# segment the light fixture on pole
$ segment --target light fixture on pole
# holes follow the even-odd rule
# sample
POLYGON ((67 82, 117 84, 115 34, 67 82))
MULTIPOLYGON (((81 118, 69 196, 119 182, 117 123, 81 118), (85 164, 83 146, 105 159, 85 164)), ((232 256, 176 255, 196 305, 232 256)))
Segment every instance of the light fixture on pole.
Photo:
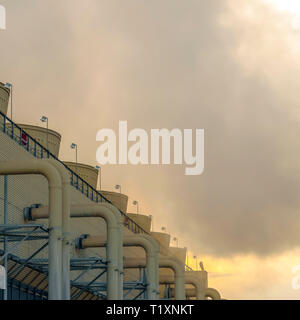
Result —
POLYGON ((154 224, 153 220, 154 220, 152 215, 149 215, 149 216, 151 220, 151 227, 152 233, 154 230, 154 224))
POLYGON ((177 245, 177 249, 179 246, 178 238, 174 237, 173 239, 174 243, 175 241, 177 245))
POLYGON ((48 133, 49 128, 48 127, 48 117, 44 116, 42 116, 40 120, 42 121, 40 122, 44 122, 42 123, 46 122, 46 126, 47 132, 46 130, 47 138, 46 136, 47 142, 47 150, 49 150, 49 146, 48 133))
POLYGON ((76 165, 78 162, 78 148, 77 144, 73 143, 72 143, 70 147, 72 148, 70 149, 75 149, 76 155, 76 165))
POLYGON ((205 271, 204 265, 202 261, 200 261, 199 266, 200 264, 200 269, 203 271, 205 271))
POLYGON ((196 271, 198 271, 198 260, 196 255, 195 254, 194 258, 196 261, 196 271))
POLYGON ((119 190, 118 189, 120 190, 120 193, 122 193, 121 189, 121 185, 117 184, 116 186, 115 184, 115 189, 119 190))
POLYGON ((94 167, 98 170, 99 174, 99 189, 102 190, 102 171, 100 166, 99 166, 94 167))
POLYGON ((137 213, 139 213, 139 205, 138 201, 133 201, 133 206, 134 204, 137 208, 137 213))
POLYGON ((13 85, 10 83, 5 83, 5 87, 9 89, 10 90, 10 94, 11 110, 11 121, 13 118, 13 85))

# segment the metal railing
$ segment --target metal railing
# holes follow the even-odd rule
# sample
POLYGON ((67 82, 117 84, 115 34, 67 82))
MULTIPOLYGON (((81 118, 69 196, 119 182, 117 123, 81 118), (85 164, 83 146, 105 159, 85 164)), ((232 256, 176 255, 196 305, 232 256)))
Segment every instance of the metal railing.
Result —
MULTIPOLYGON (((55 160, 59 162, 63 165, 70 175, 70 184, 88 198, 94 202, 99 203, 103 202, 108 203, 113 205, 111 201, 104 197, 100 192, 96 190, 65 164, 54 155, 14 122, 1 112, 0 113, 0 123, 1 131, 7 135, 35 157, 41 159, 47 158, 55 160)), ((130 230, 135 233, 142 234, 148 234, 145 230, 123 212, 119 210, 123 217, 125 226, 130 230)))
MULTIPOLYGON (((25 131, 0 111, 0 129, 8 136, 35 157, 41 159, 47 158, 56 160, 63 165, 70 175, 70 184, 88 198, 94 202, 99 203, 105 202, 113 205, 113 203, 102 195, 99 191, 96 190, 71 169, 37 141, 25 131)), ((139 234, 150 234, 140 226, 123 212, 118 209, 120 212, 124 220, 124 224, 128 229, 134 233, 139 234)), ((193 271, 190 267, 186 265, 185 267, 187 271, 193 271)))

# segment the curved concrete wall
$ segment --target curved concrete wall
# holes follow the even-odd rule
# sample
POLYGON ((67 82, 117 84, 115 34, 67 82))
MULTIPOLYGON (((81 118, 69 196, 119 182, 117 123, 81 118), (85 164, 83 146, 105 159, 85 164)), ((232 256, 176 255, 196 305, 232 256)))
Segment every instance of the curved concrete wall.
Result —
POLYGON ((72 162, 65 162, 63 163, 67 166, 72 170, 80 177, 84 180, 95 189, 97 188, 98 174, 98 170, 92 166, 84 164, 72 162))
POLYGON ((146 215, 139 214, 127 213, 127 216, 140 226, 147 232, 150 233, 151 229, 151 217, 146 215))
MULTIPOLYGON (((32 125, 20 124, 18 124, 18 126, 31 136, 44 147, 47 149, 47 130, 46 128, 32 125)), ((49 151, 54 155, 57 157, 59 156, 59 152, 61 139, 61 135, 55 131, 48 129, 48 139, 49 151)), ((10 124, 8 124, 7 127, 10 128, 10 124)))
POLYGON ((151 236, 156 240, 164 247, 168 248, 170 244, 170 235, 165 233, 157 232, 151 232, 151 236))
POLYGON ((0 82, 0 111, 4 114, 6 115, 7 113, 9 99, 10 93, 10 91, 7 87, 6 89, 4 84, 0 82))
POLYGON ((117 192, 106 191, 102 190, 98 190, 104 197, 112 202, 114 206, 115 206, 119 209, 124 213, 126 213, 127 212, 128 196, 117 192))
POLYGON ((170 254, 175 257, 181 262, 184 264, 185 264, 186 260, 187 248, 180 248, 174 247, 170 247, 169 250, 170 254))

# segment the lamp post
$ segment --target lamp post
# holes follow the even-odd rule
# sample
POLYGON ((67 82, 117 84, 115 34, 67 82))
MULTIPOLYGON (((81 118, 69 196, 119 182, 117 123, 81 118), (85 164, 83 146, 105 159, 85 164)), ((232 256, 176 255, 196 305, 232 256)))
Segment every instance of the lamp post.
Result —
POLYGON ((152 220, 154 220, 152 215, 149 215, 149 216, 151 220, 151 227, 152 233, 154 230, 154 221, 152 220))
POLYGON ((138 201, 133 201, 133 206, 134 204, 137 208, 137 213, 139 213, 139 205, 138 201))
POLYGON ((98 166, 94 167, 98 170, 99 174, 99 188, 101 191, 102 187, 102 170, 100 166, 98 166))
POLYGON ((116 186, 115 184, 115 189, 119 190, 118 189, 120 190, 120 193, 122 193, 121 189, 121 185, 117 184, 116 186))
POLYGON ((48 117, 44 116, 42 116, 40 120, 42 121, 40 122, 44 122, 42 123, 46 122, 46 126, 47 132, 46 130, 47 138, 47 149, 49 152, 49 147, 48 132, 49 128, 48 127, 48 117))
POLYGON ((10 90, 10 94, 11 110, 11 121, 13 118, 13 85, 10 83, 5 83, 5 87, 9 89, 10 90))
POLYGON ((198 271, 198 260, 196 255, 195 254, 194 258, 196 261, 196 271, 198 271))
POLYGON ((187 249, 186 256, 186 263, 188 267, 189 265, 189 254, 187 249))
POLYGON ((177 249, 179 246, 178 238, 174 237, 173 239, 174 243, 175 241, 177 245, 177 249))
POLYGON ((72 143, 70 147, 72 148, 70 149, 75 149, 76 155, 76 165, 78 162, 78 148, 77 144, 73 143, 72 143))

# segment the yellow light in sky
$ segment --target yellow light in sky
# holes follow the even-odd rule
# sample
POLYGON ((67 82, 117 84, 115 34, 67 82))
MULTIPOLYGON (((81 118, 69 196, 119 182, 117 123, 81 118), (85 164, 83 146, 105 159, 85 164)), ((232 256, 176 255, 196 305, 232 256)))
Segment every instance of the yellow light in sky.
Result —
POLYGON ((300 0, 264 0, 268 3, 273 6, 276 10, 281 11, 290 15, 291 17, 291 27, 294 29, 300 29, 300 0))
POLYGON ((300 16, 300 1, 298 0, 269 0, 269 2, 273 3, 279 10, 286 11, 292 14, 300 16))

